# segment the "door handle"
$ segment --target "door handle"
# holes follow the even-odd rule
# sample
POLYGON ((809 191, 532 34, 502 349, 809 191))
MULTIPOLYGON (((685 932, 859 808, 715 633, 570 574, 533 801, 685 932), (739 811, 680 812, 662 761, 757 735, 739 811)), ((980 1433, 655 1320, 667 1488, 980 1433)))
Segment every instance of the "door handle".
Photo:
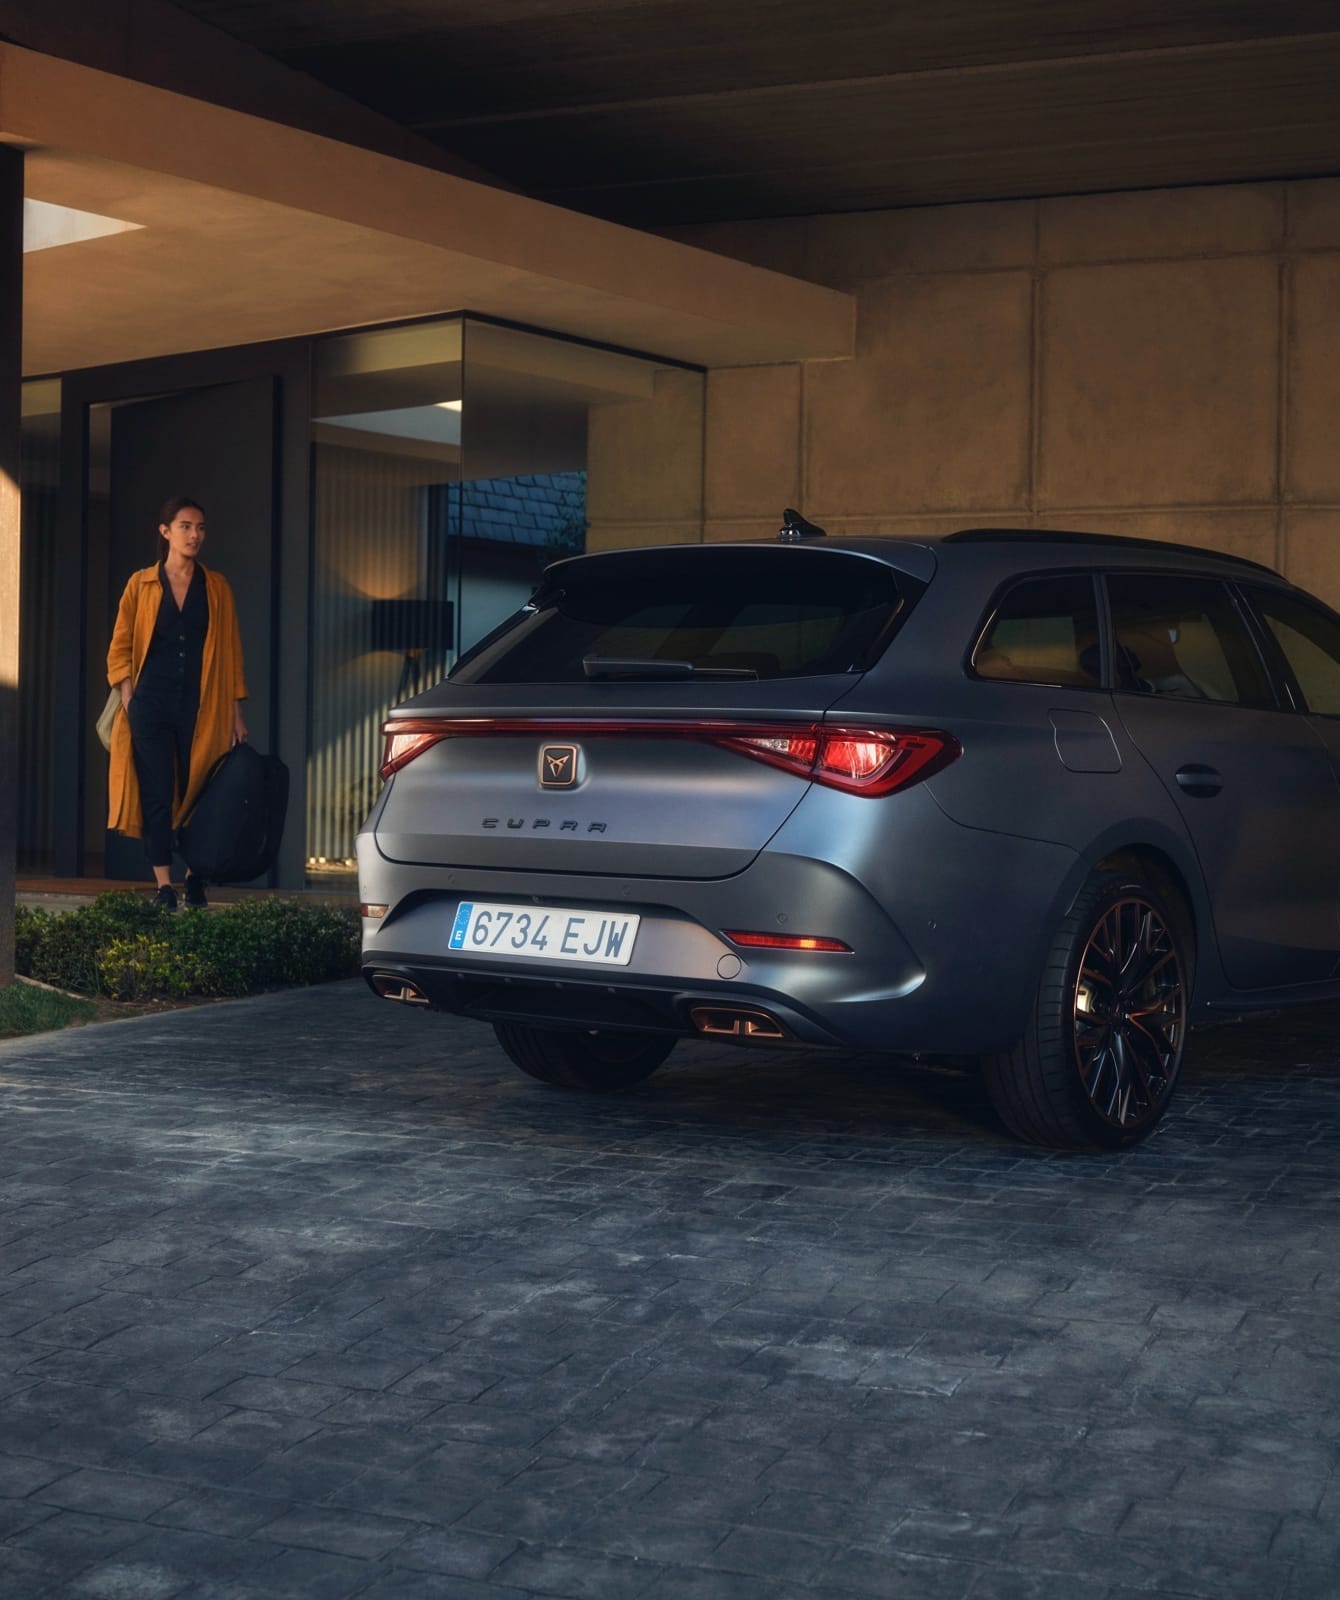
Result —
POLYGON ((1175 774, 1176 781, 1185 794, 1191 797, 1200 798, 1208 798, 1217 795, 1222 788, 1223 780, 1217 769, 1207 765, 1195 763, 1190 763, 1179 768, 1175 774))

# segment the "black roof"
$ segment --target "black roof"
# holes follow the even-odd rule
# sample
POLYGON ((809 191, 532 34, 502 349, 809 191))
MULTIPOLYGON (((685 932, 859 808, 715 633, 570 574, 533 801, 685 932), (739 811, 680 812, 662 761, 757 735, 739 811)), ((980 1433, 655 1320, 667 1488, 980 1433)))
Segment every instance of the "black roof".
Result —
POLYGON ((981 527, 961 529, 944 535, 940 542, 945 544, 1052 543, 1170 552, 1229 563, 1277 578, 1281 576, 1274 568, 1248 558, 1201 547, 1168 541, 1086 531, 981 527))

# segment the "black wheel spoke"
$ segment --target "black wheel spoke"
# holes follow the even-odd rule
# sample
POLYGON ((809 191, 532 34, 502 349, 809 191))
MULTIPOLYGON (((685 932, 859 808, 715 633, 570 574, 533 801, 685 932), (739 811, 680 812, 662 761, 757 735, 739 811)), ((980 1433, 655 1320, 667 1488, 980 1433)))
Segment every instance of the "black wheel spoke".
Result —
POLYGON ((1079 961, 1074 998, 1074 1053, 1083 1092, 1094 1112, 1108 1124, 1124 1130, 1156 1118, 1174 1082, 1183 1040, 1186 1002, 1180 958, 1172 930, 1155 904, 1132 892, 1098 914, 1079 961))

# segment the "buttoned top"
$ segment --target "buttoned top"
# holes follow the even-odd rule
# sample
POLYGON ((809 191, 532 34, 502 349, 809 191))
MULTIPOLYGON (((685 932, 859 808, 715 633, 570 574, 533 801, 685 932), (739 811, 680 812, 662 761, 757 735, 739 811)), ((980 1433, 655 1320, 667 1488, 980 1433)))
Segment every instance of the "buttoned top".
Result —
POLYGON ((158 568, 161 596, 154 628, 135 691, 137 696, 198 701, 202 675, 204 647, 209 624, 209 608, 204 571, 197 563, 183 603, 179 609, 161 562, 158 568))

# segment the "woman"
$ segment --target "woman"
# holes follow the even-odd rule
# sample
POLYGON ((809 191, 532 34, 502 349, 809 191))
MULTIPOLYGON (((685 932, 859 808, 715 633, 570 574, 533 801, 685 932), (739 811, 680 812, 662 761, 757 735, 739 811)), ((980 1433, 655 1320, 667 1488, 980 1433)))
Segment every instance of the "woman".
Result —
MULTIPOLYGON (((176 497, 163 506, 159 528, 160 560, 132 575, 121 598, 107 660, 109 684, 120 689, 122 710, 113 725, 109 782, 109 828, 143 840, 157 886, 154 904, 175 912, 178 900, 170 882, 173 831, 193 806, 215 761, 248 735, 240 703, 247 697, 236 608, 229 582, 197 560, 206 535, 205 512, 191 497, 176 497)), ((184 884, 185 905, 194 909, 207 905, 203 882, 188 872, 184 884)))

